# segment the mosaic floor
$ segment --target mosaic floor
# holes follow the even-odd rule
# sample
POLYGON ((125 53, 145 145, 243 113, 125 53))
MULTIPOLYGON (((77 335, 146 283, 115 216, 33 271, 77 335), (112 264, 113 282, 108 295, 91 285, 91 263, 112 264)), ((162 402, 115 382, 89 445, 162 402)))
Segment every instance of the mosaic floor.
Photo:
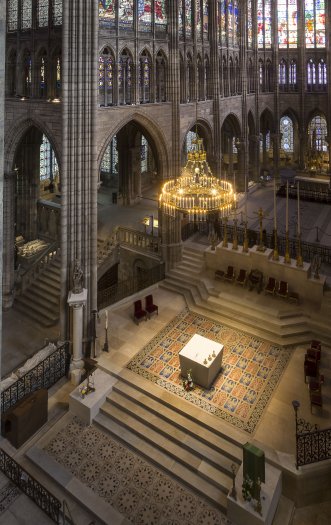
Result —
POLYGON ((254 431, 290 357, 290 351, 240 331, 229 328, 214 321, 185 309, 150 341, 128 364, 128 368, 137 373, 209 412, 250 433, 254 431), (188 392, 184 390, 180 373, 179 352, 195 333, 223 344, 224 348, 222 370, 208 390, 196 385, 193 391, 188 392))
POLYGON ((77 418, 73 418, 48 444, 44 450, 82 482, 109 503, 132 523, 139 525, 230 525, 229 520, 218 510, 211 506, 179 483, 153 466, 136 454, 123 446, 117 441, 94 426, 88 426, 80 422, 77 418))

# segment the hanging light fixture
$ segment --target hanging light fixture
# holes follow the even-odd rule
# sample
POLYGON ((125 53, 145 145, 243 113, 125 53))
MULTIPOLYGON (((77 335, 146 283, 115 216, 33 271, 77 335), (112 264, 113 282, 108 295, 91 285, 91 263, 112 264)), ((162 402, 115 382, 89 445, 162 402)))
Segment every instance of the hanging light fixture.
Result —
POLYGON ((217 214, 219 218, 228 217, 236 201, 236 196, 233 190, 232 184, 224 180, 219 179, 213 175, 206 159, 206 153, 203 146, 203 141, 196 133, 196 137, 192 142, 192 148, 187 154, 187 162, 182 171, 181 176, 176 179, 168 180, 163 186, 159 199, 161 210, 167 215, 175 217, 178 212, 184 213, 188 218, 190 222, 199 222, 206 221, 217 214))

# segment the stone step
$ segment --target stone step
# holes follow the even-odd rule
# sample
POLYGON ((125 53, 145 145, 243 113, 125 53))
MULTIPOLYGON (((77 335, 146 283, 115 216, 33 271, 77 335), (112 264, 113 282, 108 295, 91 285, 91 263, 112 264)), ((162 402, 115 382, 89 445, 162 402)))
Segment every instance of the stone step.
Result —
POLYGON ((193 436, 188 434, 185 430, 179 428, 169 421, 168 421, 144 407, 138 406, 135 402, 124 396, 114 388, 113 392, 108 396, 107 401, 121 410, 127 413, 149 428, 159 433, 163 436, 169 437, 171 442, 186 451, 192 454, 192 457, 198 457, 214 468, 223 472, 228 476, 231 476, 231 465, 235 461, 238 465, 240 462, 238 458, 229 458, 220 452, 212 449, 206 444, 201 442, 193 436))
MULTIPOLYGON (((194 469, 193 465, 186 466, 183 462, 183 457, 180 462, 163 450, 164 440, 159 437, 156 446, 153 444, 153 440, 146 439, 152 437, 150 428, 146 437, 146 428, 143 430, 141 435, 127 426, 123 420, 123 414, 121 410, 115 415, 115 407, 112 407, 112 414, 105 413, 102 406, 101 410, 94 420, 94 424, 98 425, 151 462, 171 475, 225 512, 227 503, 226 495, 232 482, 228 480, 228 487, 218 487, 204 479, 197 472, 197 468, 194 469)), ((204 471, 204 465, 199 467, 204 471)))
POLYGON ((48 327, 53 326, 58 321, 59 317, 59 311, 53 314, 46 310, 45 310, 35 302, 26 298, 27 297, 22 297, 15 300, 14 308, 21 313, 39 323, 43 326, 48 327))
POLYGON ((200 422, 196 422, 183 413, 179 412, 177 408, 164 403, 162 397, 154 397, 150 390, 146 393, 136 387, 133 383, 129 383, 122 380, 117 382, 113 388, 113 393, 117 393, 134 404, 133 408, 137 410, 136 405, 144 409, 146 413, 163 421, 162 425, 165 424, 171 425, 171 431, 174 427, 183 433, 181 441, 183 444, 189 438, 189 446, 191 447, 193 442, 196 453, 200 450, 201 456, 206 455, 206 459, 215 463, 215 466, 221 466, 224 457, 226 461, 235 462, 240 462, 241 452, 241 447, 224 437, 202 426, 200 422), (216 456, 214 455, 215 450, 216 456))

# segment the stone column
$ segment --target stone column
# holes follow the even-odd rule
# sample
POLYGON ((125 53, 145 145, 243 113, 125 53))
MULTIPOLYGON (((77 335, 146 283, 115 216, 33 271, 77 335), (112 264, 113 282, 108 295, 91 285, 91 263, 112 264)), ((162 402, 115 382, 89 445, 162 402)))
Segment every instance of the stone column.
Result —
MULTIPOLYGON (((172 164, 170 167, 170 177, 175 179, 180 176, 181 161, 180 140, 180 68, 179 45, 178 22, 178 4, 177 0, 169 0, 168 6, 169 12, 168 32, 169 36, 169 96, 172 106, 172 137, 171 152, 172 164)), ((175 218, 169 217, 162 213, 161 222, 162 250, 167 269, 169 269, 182 258, 182 245, 180 228, 181 224, 181 219, 180 214, 176 214, 175 218)))
POLYGON ((7 310, 11 308, 13 304, 14 298, 15 272, 15 214, 14 207, 16 175, 15 171, 9 174, 5 174, 3 186, 3 214, 4 222, 2 231, 3 245, 3 258, 2 262, 3 266, 3 272, 2 281, 3 289, 2 293, 3 309, 7 310))
POLYGON ((327 4, 327 15, 326 20, 328 21, 326 24, 326 43, 327 47, 326 54, 326 63, 329 69, 327 79, 328 77, 327 91, 328 89, 327 116, 326 114, 327 124, 327 129, 328 137, 327 135, 328 150, 329 164, 328 168, 329 180, 329 185, 331 189, 331 93, 330 78, 331 44, 331 26, 330 22, 331 18, 331 4, 330 0, 327 4))
POLYGON ((210 74, 211 88, 210 90, 213 102, 213 126, 214 130, 213 137, 213 160, 212 167, 214 175, 221 178, 221 158, 222 154, 221 149, 221 130, 220 117, 221 113, 220 108, 220 102, 221 90, 220 75, 219 60, 220 60, 218 48, 218 0, 210 0, 210 12, 209 16, 210 28, 210 74))
MULTIPOLYGON (((0 0, 0 240, 3 239, 3 175, 4 153, 4 107, 5 85, 5 56, 6 12, 6 0, 0 0)), ((3 248, 1 240, 0 241, 0 342, 2 338, 2 277, 3 273, 2 270, 3 248)), ((0 343, 0 379, 1 377, 1 350, 2 346, 0 343)))
POLYGON ((80 383, 83 372, 84 363, 83 358, 83 309, 86 305, 87 301, 87 289, 83 289, 80 293, 69 292, 68 299, 68 304, 72 309, 73 313, 72 328, 72 359, 70 367, 71 377, 71 382, 76 386, 80 383))
POLYGON ((76 259, 80 261, 84 276, 84 287, 88 292, 86 306, 83 317, 83 342, 88 340, 92 311, 97 309, 97 189, 98 177, 96 147, 96 111, 98 100, 98 79, 97 75, 98 59, 98 3, 78 0, 63 1, 62 53, 63 59, 62 106, 62 168, 61 187, 62 191, 61 212, 61 283, 60 326, 62 339, 69 339, 69 312, 67 302, 69 287, 69 276, 71 266, 76 259))

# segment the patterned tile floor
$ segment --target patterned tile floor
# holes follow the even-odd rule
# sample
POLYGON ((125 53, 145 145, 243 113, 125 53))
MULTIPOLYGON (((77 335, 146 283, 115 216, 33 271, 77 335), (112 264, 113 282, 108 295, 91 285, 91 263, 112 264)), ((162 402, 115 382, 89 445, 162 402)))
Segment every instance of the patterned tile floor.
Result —
POLYGON ((168 476, 111 437, 92 425, 87 426, 75 418, 70 421, 43 449, 59 463, 71 472, 74 476, 109 503, 132 523, 138 525, 230 525, 230 521, 220 512, 179 483, 168 476))
POLYGON ((178 316, 163 329, 129 362, 128 368, 209 412, 250 433, 254 431, 273 392, 290 358, 290 350, 272 344, 240 331, 229 328, 205 317, 192 312, 185 308, 178 316), (224 348, 222 372, 215 380, 209 389, 205 389, 196 385, 193 391, 187 392, 183 389, 179 360, 179 352, 195 333, 223 344, 224 348))

